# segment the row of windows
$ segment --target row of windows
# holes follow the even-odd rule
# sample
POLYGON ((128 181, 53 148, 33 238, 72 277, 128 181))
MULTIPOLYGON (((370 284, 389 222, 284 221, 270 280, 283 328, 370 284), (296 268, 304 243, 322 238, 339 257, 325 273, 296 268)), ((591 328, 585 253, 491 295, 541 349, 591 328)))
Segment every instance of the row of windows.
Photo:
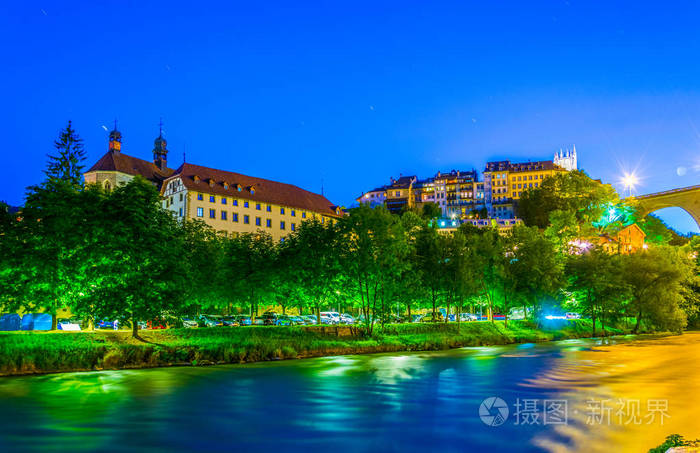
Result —
MULTIPOLYGON (((228 212, 222 210, 219 214, 219 218, 224 221, 228 220, 228 212)), ((215 209, 209 209, 209 219, 216 219, 217 217, 215 209)), ((204 208, 198 207, 196 216, 202 218, 204 217, 204 208)), ((233 222, 239 222, 239 213, 233 212, 231 217, 233 222)), ((250 224, 250 215, 243 215, 243 224, 250 224)), ((255 217, 255 226, 262 226, 262 219, 259 217, 255 217)), ((272 219, 266 219, 265 226, 268 228, 272 228, 272 219)), ((286 230, 286 221, 280 221, 280 230, 286 230)), ((291 231, 295 231, 296 227, 296 223, 290 223, 290 227, 291 231)), ((324 217, 320 220, 324 223, 324 217)), ((182 211, 180 211, 180 215, 182 215, 182 211)))
MULTIPOLYGON (((524 188, 533 188, 533 183, 526 183, 524 184, 517 184, 517 188, 519 189, 524 188)), ((537 188, 539 183, 535 182, 534 185, 535 188, 537 188)), ((513 184, 511 188, 516 189, 516 184, 513 184)))
MULTIPOLYGON (((221 205, 227 205, 228 201, 227 197, 220 197, 221 205)), ((204 194, 198 192, 197 196, 197 200, 202 201, 204 200, 204 194)), ((208 200, 212 203, 216 203, 216 198, 214 195, 210 195, 208 200)), ((238 206, 238 199, 231 199, 231 206, 238 206)), ((290 216, 296 217, 296 209, 290 209, 290 216)), ((243 208, 249 208, 249 201, 243 201, 243 208)), ((266 205, 266 212, 272 212, 272 205, 266 205)), ((256 203, 255 208, 257 210, 262 210, 262 206, 260 203, 256 203)), ((280 214, 284 215, 286 211, 285 207, 280 207, 280 214)), ((302 211, 301 216, 302 218, 306 218, 306 212, 302 211)), ((181 196, 181 202, 182 200, 182 194, 181 196)))
MULTIPOLYGON (((520 181, 533 180, 533 175, 529 175, 529 179, 527 175, 524 176, 519 176, 517 177, 517 181, 520 181)), ((538 175, 534 175, 534 180, 540 179, 544 179, 544 175, 540 174, 538 175)), ((516 181, 516 178, 514 175, 511 179, 511 181, 516 181)))

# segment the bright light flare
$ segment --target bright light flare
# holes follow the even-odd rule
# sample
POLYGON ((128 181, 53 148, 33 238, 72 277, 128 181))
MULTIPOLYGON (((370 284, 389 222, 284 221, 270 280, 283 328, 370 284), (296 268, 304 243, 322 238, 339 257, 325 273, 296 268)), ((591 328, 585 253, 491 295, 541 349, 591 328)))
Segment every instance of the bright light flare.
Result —
POLYGON ((629 172, 624 172, 623 176, 620 181, 624 188, 629 190, 629 196, 632 196, 632 192, 636 187, 639 183, 639 178, 635 172, 627 173, 629 172))

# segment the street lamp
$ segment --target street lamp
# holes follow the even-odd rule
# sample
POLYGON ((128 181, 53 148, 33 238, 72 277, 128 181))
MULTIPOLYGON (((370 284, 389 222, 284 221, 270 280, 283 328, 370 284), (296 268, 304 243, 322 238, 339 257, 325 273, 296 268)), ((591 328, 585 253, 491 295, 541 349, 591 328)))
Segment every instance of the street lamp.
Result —
POLYGON ((629 173, 625 172, 621 181, 624 187, 629 190, 629 195, 631 198, 633 188, 638 184, 639 180, 635 173, 629 173))

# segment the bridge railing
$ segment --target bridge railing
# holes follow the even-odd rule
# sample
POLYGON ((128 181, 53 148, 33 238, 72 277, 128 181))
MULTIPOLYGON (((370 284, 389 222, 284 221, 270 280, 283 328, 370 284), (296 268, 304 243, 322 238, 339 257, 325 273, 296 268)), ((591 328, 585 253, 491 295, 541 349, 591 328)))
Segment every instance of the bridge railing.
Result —
POLYGON ((640 195, 634 198, 641 199, 650 198, 665 195, 676 193, 683 192, 700 189, 700 185, 691 186, 682 188, 673 189, 665 191, 648 194, 640 195))

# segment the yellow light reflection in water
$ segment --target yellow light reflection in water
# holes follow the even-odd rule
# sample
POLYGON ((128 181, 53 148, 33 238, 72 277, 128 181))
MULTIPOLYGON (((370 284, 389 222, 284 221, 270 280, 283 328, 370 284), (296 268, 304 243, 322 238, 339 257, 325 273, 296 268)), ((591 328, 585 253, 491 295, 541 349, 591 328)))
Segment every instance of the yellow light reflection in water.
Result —
POLYGON ((553 390, 553 398, 568 400, 568 424, 555 427, 555 436, 550 433, 535 438, 534 444, 550 452, 636 452, 645 451, 662 443, 667 435, 677 433, 691 439, 700 438, 700 360, 700 333, 687 333, 681 336, 636 341, 632 343, 601 344, 589 350, 568 350, 557 366, 530 380, 524 385, 553 390), (647 407, 650 401, 668 402, 667 418, 662 416, 662 411, 656 412, 647 407))

